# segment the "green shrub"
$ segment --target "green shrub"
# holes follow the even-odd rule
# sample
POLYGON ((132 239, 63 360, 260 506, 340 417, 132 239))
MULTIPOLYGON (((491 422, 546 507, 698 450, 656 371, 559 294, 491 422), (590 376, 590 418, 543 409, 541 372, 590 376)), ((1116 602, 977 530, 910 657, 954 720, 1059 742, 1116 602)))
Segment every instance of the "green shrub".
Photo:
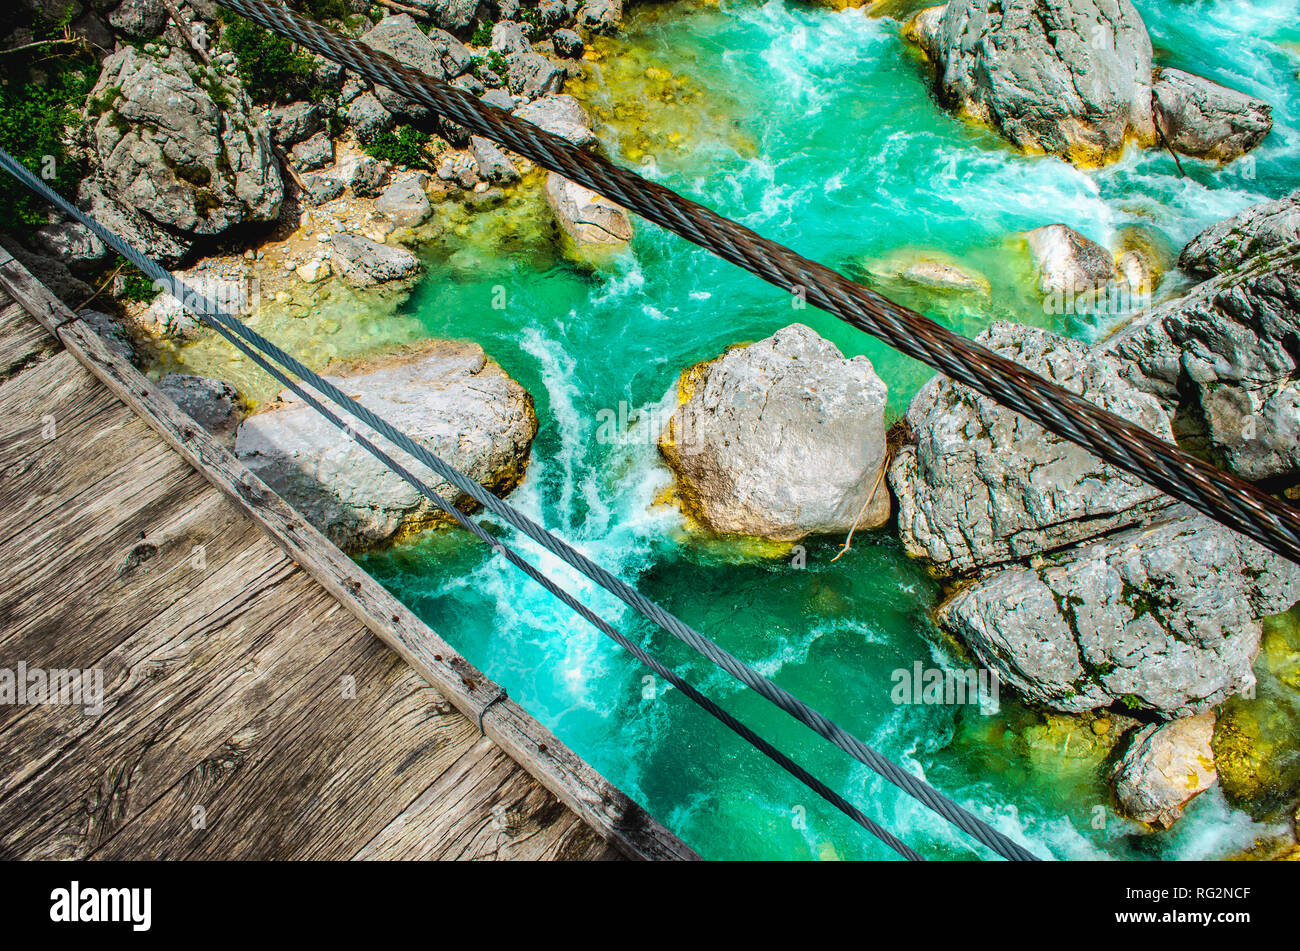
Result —
POLYGON ((477 26, 471 38, 470 45, 477 47, 484 47, 490 45, 492 36, 492 22, 485 21, 477 26))
POLYGON ((333 20, 350 21, 353 15, 346 0, 302 0, 301 7, 308 17, 318 22, 333 20))
POLYGON ((118 257, 117 261, 122 265, 119 274, 123 279, 123 289, 120 296, 130 300, 147 303, 152 301, 158 296, 159 291, 150 279, 123 258, 118 257))
MULTIPOLYGON (((80 125, 79 108, 84 104, 94 83, 94 58, 84 51, 50 53, 50 48, 33 53, 40 62, 39 75, 29 68, 29 61, 19 56, 0 58, 0 145, 33 172, 39 174, 53 189, 70 198, 86 170, 69 156, 65 143, 66 129, 80 125)), ((9 176, 0 172, 0 228, 21 231, 45 223, 48 211, 46 204, 9 176)), ((39 40, 59 37, 60 25, 47 21, 32 22, 33 32, 39 40)))
POLYGON ((529 40, 535 42, 544 38, 547 30, 541 21, 539 11, 535 8, 522 8, 518 14, 518 20, 527 26, 526 34, 529 40))
POLYGON ((309 55, 296 52, 289 41, 241 17, 222 11, 224 26, 223 43, 238 59, 238 75, 252 99, 260 103, 286 102, 313 96, 315 91, 312 86, 313 60, 309 55))
POLYGON ((410 126, 404 125, 397 132, 387 131, 377 134, 362 142, 362 147, 367 153, 375 158, 414 168, 424 168, 428 169, 433 168, 429 151, 432 135, 410 126))

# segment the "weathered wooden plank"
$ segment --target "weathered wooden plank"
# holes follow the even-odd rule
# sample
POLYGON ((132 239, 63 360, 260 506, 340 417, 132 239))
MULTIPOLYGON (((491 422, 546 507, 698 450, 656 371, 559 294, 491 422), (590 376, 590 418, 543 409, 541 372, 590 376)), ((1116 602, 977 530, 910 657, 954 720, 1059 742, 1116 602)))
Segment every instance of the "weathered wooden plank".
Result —
POLYGON ((201 759, 142 814, 94 852, 94 858, 296 858, 311 854, 334 857, 404 806, 427 784, 420 775, 439 772, 470 744, 463 717, 395 655, 365 631, 356 629, 350 641, 317 664, 292 691, 281 690, 267 707, 229 733, 216 751, 201 759), (195 828, 196 807, 202 807, 203 824, 195 828))
POLYGON ((512 761, 497 747, 481 741, 354 856, 357 860, 540 859, 570 860, 612 858, 618 854, 574 815, 550 798, 536 781, 514 769, 512 761), (469 825, 464 816, 486 809, 495 820, 486 827, 469 825), (448 803, 461 803, 461 809, 447 809, 448 803))
POLYGON ((215 444, 135 369, 107 348, 95 334, 74 320, 62 305, 13 261, 0 258, 0 283, 48 328, 57 332, 65 347, 193 466, 230 497, 267 532, 268 536, 355 616, 435 686, 466 716, 483 720, 487 734, 576 813, 628 855, 641 858, 697 858, 691 850, 547 731, 455 651, 326 539, 307 524, 223 448, 215 444))
MULTIPOLYGON (((291 583, 298 573, 273 547, 260 538, 248 564, 210 575, 192 595, 120 647, 117 656, 106 660, 107 715, 77 736, 76 711, 63 707, 38 707, 5 734, 17 765, 48 760, 38 772, 23 768, 18 787, 0 798, 0 852, 35 858, 81 858, 178 781, 198 760, 214 753, 232 730, 269 704, 279 691, 289 690, 322 658, 357 636, 353 621, 321 589, 291 583), (55 736, 69 738, 52 758, 39 746, 53 724, 55 736), (275 596, 289 584, 293 598, 275 596)), ((2 788, 11 789, 14 780, 0 773, 2 788)))
POLYGON ((23 307, 6 294, 0 300, 0 382, 7 380, 31 365, 60 351, 56 341, 38 325, 34 323, 23 307))
MULTIPOLYGON (((17 659, 42 668, 86 668, 101 666, 106 655, 189 593, 202 576, 244 559, 257 530, 232 511, 229 503, 203 484, 203 494, 180 491, 172 498, 180 503, 167 512, 160 507, 122 513, 119 532, 104 539, 80 539, 73 534, 48 571, 41 567, 27 576, 6 572, 7 585, 0 599, 0 623, 5 631, 0 641, 0 667, 13 668, 17 659), (202 545, 202 560, 194 554, 195 543, 202 545), (148 542, 139 541, 140 532, 149 532, 148 542)), ((0 730, 28 713, 30 707, 8 706, 0 709, 0 730)))
MULTIPOLYGON (((365 639, 326 658, 300 688, 271 706, 229 739, 216 763, 201 763, 142 816, 95 853, 94 858, 116 858, 135 855, 161 858, 332 859, 351 857, 429 784, 428 777, 441 775, 480 743, 476 732, 453 707, 404 663, 367 633, 365 639), (346 699, 340 684, 345 671, 355 678, 356 696, 346 699), (194 807, 203 806, 204 828, 193 828, 194 807), (291 730, 269 730, 274 723, 293 723, 291 730), (267 804, 274 808, 268 822, 267 804)), ((518 819, 518 828, 533 833, 546 822, 567 824, 578 820, 507 758, 508 772, 539 792, 532 815, 518 819)), ((499 811, 454 797, 441 800, 441 811, 457 815, 469 829, 484 830, 499 825, 499 811)), ((588 836, 604 850, 609 847, 587 829, 588 836)))

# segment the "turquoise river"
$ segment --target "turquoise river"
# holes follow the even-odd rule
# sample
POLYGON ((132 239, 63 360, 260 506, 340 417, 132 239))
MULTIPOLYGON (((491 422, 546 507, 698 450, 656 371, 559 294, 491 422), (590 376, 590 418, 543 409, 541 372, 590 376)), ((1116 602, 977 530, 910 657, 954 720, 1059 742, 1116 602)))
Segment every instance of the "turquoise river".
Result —
MULTIPOLYGON (((1148 834, 1113 814, 1091 729, 1024 709, 1003 694, 1000 711, 893 703, 894 670, 970 663, 930 620, 941 588, 887 531, 858 536, 849 555, 831 564, 842 538, 808 541, 804 568, 788 550, 690 536, 675 510, 655 502, 671 481, 654 444, 680 370, 799 319, 852 355, 866 353, 890 389, 890 417, 896 418, 931 371, 674 236, 640 221, 630 257, 592 274, 557 259, 537 205, 467 218, 425 249, 429 274, 393 319, 417 323, 421 334, 476 340, 535 396, 540 428, 527 478, 512 502, 800 697, 1046 858, 1196 858, 1232 855, 1273 828, 1228 805, 1218 788, 1198 798, 1171 832, 1148 834), (623 404, 630 423, 613 436, 600 425, 623 404)), ((1036 294, 1019 231, 1061 221, 1106 244, 1137 227, 1172 253, 1204 225, 1300 186, 1300 8, 1294 0, 1138 0, 1162 64, 1188 68, 1274 104, 1276 129, 1252 157, 1221 169, 1189 160, 1182 178, 1167 153, 1134 151, 1104 170, 1079 170, 1055 159, 1017 154, 995 136, 942 112, 929 95, 926 69, 900 38, 900 21, 776 0, 634 5, 623 35, 599 42, 590 75, 572 90, 586 102, 612 157, 834 268, 868 281, 965 335, 975 335, 995 318, 1030 323, 1093 340, 1113 319, 1050 314, 1036 294), (941 254, 990 278, 989 296, 931 296, 889 282, 889 261, 918 250, 941 254)), ((364 566, 573 748, 708 858, 882 858, 894 855, 732 735, 462 532, 436 531, 361 558, 364 566)), ((515 538, 521 549, 554 577, 928 857, 961 859, 988 854, 926 810, 677 644, 550 556, 515 538)))

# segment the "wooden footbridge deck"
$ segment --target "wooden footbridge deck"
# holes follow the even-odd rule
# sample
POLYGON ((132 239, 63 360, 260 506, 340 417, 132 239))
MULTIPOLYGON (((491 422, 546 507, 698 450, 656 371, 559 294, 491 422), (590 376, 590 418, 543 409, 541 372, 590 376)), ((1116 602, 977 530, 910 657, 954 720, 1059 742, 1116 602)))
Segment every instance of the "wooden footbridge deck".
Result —
POLYGON ((0 858, 184 859, 511 858, 523 859, 692 858, 693 853, 562 744, 290 509, 78 320, 12 259, 0 251, 0 671, 103 670, 103 710, 92 716, 76 705, 0 703, 0 858))

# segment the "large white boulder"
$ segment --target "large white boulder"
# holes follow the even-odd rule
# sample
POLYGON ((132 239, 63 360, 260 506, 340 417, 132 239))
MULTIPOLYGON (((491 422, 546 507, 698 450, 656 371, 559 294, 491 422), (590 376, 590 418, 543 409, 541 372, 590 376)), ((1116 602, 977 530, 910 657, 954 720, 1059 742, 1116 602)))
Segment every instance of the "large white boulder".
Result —
POLYGON ((1208 789, 1217 779, 1212 742, 1215 724, 1214 711, 1207 712, 1164 724, 1151 724, 1141 728, 1130 737, 1129 745, 1112 773, 1112 782, 1120 808, 1130 818, 1165 828, 1171 827, 1191 799, 1208 789))
MULTIPOLYGON (((436 341, 348 369, 347 375, 329 378, 346 393, 496 495, 505 496, 523 479, 537 425, 531 396, 475 344, 436 341)), ((269 408, 246 419, 238 430, 234 451, 246 465, 337 544, 349 550, 360 549, 443 521, 446 517, 420 493, 287 390, 269 408)), ((423 465, 410 459, 365 425, 344 414, 358 432, 385 448, 435 491, 463 508, 473 503, 423 465)))
POLYGON ((879 526, 889 519, 890 501, 882 476, 886 453, 884 411, 888 391, 865 356, 846 359, 834 345, 803 324, 794 324, 757 343, 731 349, 717 359, 686 371, 679 385, 680 404, 660 437, 660 449, 675 475, 678 496, 687 512, 713 531, 788 540, 808 535, 879 526))
POLYGON ((91 141, 98 167, 94 182, 100 191, 131 216, 141 215, 157 226, 184 236, 212 236, 243 223, 274 221, 283 201, 283 185, 263 116, 252 108, 241 88, 227 77, 187 60, 175 49, 165 58, 125 46, 105 59, 90 102, 91 141))

